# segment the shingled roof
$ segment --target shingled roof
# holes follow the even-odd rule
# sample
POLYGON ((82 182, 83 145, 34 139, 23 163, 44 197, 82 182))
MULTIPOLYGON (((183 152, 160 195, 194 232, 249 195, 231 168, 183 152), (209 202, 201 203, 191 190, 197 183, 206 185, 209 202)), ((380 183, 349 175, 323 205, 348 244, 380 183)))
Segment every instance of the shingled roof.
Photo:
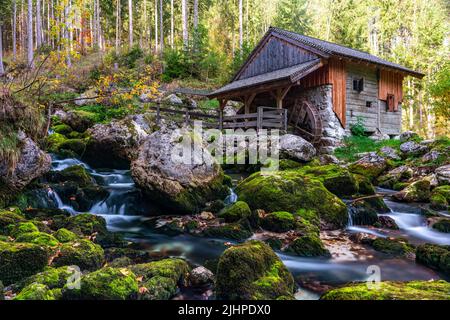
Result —
POLYGON ((395 63, 387 61, 376 56, 370 54, 366 52, 354 49, 341 45, 296 33, 274 27, 270 27, 268 33, 272 32, 286 37, 299 42, 304 45, 309 46, 329 55, 335 55, 348 58, 351 58, 368 62, 399 70, 422 78, 425 75, 395 63))
POLYGON ((221 93, 244 89, 249 87, 280 80, 288 80, 292 83, 296 82, 300 78, 310 73, 318 68, 322 65, 320 59, 315 59, 294 66, 259 75, 252 77, 247 78, 240 80, 234 81, 215 91, 210 94, 214 96, 216 95, 220 95, 221 93))

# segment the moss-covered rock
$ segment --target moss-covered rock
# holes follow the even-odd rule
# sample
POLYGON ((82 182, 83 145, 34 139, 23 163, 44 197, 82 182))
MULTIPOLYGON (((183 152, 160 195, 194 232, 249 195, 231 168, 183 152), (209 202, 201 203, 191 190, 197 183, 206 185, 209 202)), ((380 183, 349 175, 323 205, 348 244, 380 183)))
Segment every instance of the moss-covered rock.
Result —
POLYGON ((70 134, 73 130, 69 125, 63 124, 57 124, 59 125, 52 126, 51 129, 52 129, 54 133, 57 133, 66 136, 70 134))
POLYGON ((21 290, 26 287, 34 283, 42 284, 51 289, 59 288, 60 290, 68 282, 69 278, 76 274, 77 270, 69 266, 62 266, 64 267, 54 268, 48 267, 43 271, 32 276, 27 278, 15 285, 16 288, 21 290))
POLYGON ((446 233, 450 233, 450 219, 442 219, 433 224, 432 228, 440 232, 446 233))
POLYGON ((448 276, 450 276, 450 246, 442 246, 430 244, 419 245, 416 249, 416 262, 417 262, 442 272, 448 276))
POLYGON ((86 139, 69 139, 63 135, 58 133, 55 133, 47 137, 47 150, 52 153, 58 154, 62 156, 82 156, 86 149, 86 139))
POLYGON ((21 215, 15 212, 3 210, 5 211, 0 211, 0 234, 7 235, 9 234, 9 230, 11 225, 14 225, 25 221, 25 218, 21 215))
POLYGON ((106 225, 106 221, 103 217, 87 213, 84 213, 69 217, 66 227, 65 228, 75 233, 86 236, 89 236, 95 233, 102 234, 106 233, 107 231, 106 225))
POLYGON ((75 288, 71 289, 66 286, 63 290, 63 298, 68 299, 95 300, 128 300, 136 297, 138 293, 138 284, 135 273, 125 268, 119 269, 107 267, 82 276, 80 280, 80 288, 75 288))
POLYGON ((432 209, 439 210, 446 210, 449 208, 450 204, 450 186, 448 185, 443 185, 445 186, 440 186, 435 188, 432 192, 430 198, 430 204, 432 209))
POLYGON ((13 225, 12 226, 11 230, 8 234, 14 238, 16 238, 21 235, 26 233, 39 232, 39 230, 34 223, 27 221, 29 222, 23 222, 13 225))
POLYGON ((357 185, 358 189, 358 193, 362 195, 374 195, 375 193, 375 189, 369 178, 366 177, 358 174, 355 174, 353 175, 357 185))
POLYGON ((74 233, 64 228, 61 228, 56 231, 53 236, 60 242, 63 243, 65 243, 77 240, 78 238, 78 236, 74 233))
POLYGON ((130 266, 130 268, 137 276, 142 277, 144 290, 140 290, 139 299, 146 300, 167 300, 174 296, 177 291, 178 284, 183 283, 187 277, 190 270, 189 265, 183 259, 165 259, 163 260, 130 266))
POLYGON ((353 173, 361 175, 366 177, 372 180, 379 176, 383 172, 385 171, 388 166, 386 159, 380 156, 373 152, 372 152, 353 163, 349 166, 349 170, 353 173))
POLYGON ((339 228, 345 226, 348 218, 346 205, 339 198, 327 190, 321 182, 304 175, 300 172, 292 171, 280 171, 274 174, 264 175, 258 172, 252 175, 239 184, 236 191, 241 200, 247 202, 251 209, 263 209, 268 212, 286 211, 291 213, 295 212, 299 209, 308 209, 315 210, 323 222, 333 228, 339 228))
POLYGON ((61 171, 52 171, 47 174, 46 177, 49 182, 56 183, 68 182, 69 181, 76 183, 80 187, 85 187, 89 186, 93 184, 93 180, 87 171, 83 166, 79 165, 75 165, 67 168, 61 171))
POLYGON ((206 228, 202 233, 205 237, 216 238, 236 240, 244 240, 248 238, 252 235, 251 231, 250 231, 241 224, 237 223, 232 223, 228 224, 224 224, 219 226, 211 226, 206 228))
POLYGON ((246 203, 242 201, 237 201, 237 202, 228 206, 221 210, 220 214, 219 212, 219 217, 224 219, 226 223, 227 222, 230 223, 240 221, 238 220, 244 219, 250 217, 251 213, 251 211, 247 203, 246 203))
POLYGON ((396 200, 400 201, 409 202, 427 202, 430 197, 430 181, 426 179, 422 179, 413 183, 408 186, 403 190, 394 194, 393 196, 396 200))
POLYGON ((103 249, 99 245, 95 244, 88 240, 84 239, 81 239, 74 242, 69 242, 62 245, 60 249, 59 255, 55 257, 53 261, 52 266, 56 267, 76 265, 82 270, 87 270, 92 271, 98 269, 103 265, 104 261, 104 253, 103 249))
POLYGON ((38 245, 27 243, 20 243, 0 242, 0 280, 3 284, 8 285, 16 282, 41 271, 48 263, 48 251, 43 247, 38 245))
POLYGON ((320 298, 323 300, 450 300, 450 283, 443 281, 422 281, 400 282, 394 282, 386 281, 379 283, 379 287, 369 288, 366 283, 353 284, 351 285, 329 291, 320 298))
POLYGON ((395 184, 404 182, 410 179, 413 175, 413 170, 409 167, 405 165, 398 167, 390 171, 386 174, 377 178, 378 185, 381 187, 389 189, 394 189, 395 184))
POLYGON ((250 241, 243 244, 232 247, 226 250, 221 256, 217 267, 216 288, 216 293, 219 298, 236 300, 241 299, 250 299, 254 300, 267 299, 276 299, 282 296, 292 298, 294 291, 294 282, 292 276, 278 257, 268 245, 259 241, 250 241))
POLYGON ((261 225, 264 229, 275 232, 286 232, 290 230, 295 229, 296 225, 296 220, 294 216, 290 213, 281 211, 282 212, 274 212, 267 215, 261 220, 261 225))
POLYGON ((326 249, 319 236, 313 233, 310 233, 297 238, 290 243, 286 251, 302 257, 310 257, 323 256, 327 257, 331 255, 327 249, 326 249))
POLYGON ((327 165, 310 167, 312 166, 304 166, 303 168, 296 170, 298 172, 302 174, 318 180, 322 182, 325 187, 332 193, 340 197, 350 196, 358 192, 358 186, 356 181, 353 175, 345 168, 332 164, 327 165))
POLYGON ((53 247, 58 246, 59 242, 56 238, 51 235, 47 233, 36 231, 37 232, 25 233, 24 233, 18 236, 15 241, 18 242, 26 242, 49 247, 53 247))
POLYGON ((15 300, 57 300, 57 294, 55 297, 55 292, 48 288, 46 285, 38 283, 33 283, 23 289, 14 299, 15 300))
POLYGON ((404 256, 410 254, 414 252, 414 248, 405 241, 400 239, 376 238, 372 243, 372 247, 377 251, 394 256, 404 256))
POLYGON ((349 207, 350 214, 354 225, 375 225, 379 221, 378 214, 383 213, 389 212, 389 209, 385 203, 382 197, 374 197, 372 198, 367 198, 358 200, 351 203, 349 207))

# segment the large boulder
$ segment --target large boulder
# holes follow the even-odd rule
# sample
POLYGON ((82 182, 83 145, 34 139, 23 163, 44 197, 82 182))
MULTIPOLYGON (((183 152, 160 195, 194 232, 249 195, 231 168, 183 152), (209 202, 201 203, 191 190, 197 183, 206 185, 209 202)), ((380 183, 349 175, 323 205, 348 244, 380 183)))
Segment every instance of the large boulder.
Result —
POLYGON ((445 186, 440 186, 434 189, 433 190, 430 197, 430 204, 432 209, 439 210, 446 210, 449 208, 450 204, 450 185, 443 185, 445 186))
POLYGON ((59 254, 52 260, 52 266, 56 267, 76 265, 82 270, 87 270, 92 271, 98 269, 103 265, 104 261, 104 251, 99 245, 95 244, 88 240, 84 239, 82 239, 72 242, 65 243, 60 247, 59 254))
POLYGON ((401 158, 397 151, 393 148, 388 146, 385 146, 381 148, 379 152, 382 156, 392 160, 401 160, 401 158))
POLYGON ((388 165, 386 159, 379 155, 374 152, 370 152, 357 161, 353 163, 349 166, 350 171, 354 173, 362 175, 370 179, 373 179, 379 176, 383 172, 385 171, 388 165))
POLYGON ((450 185, 450 164, 439 167, 435 171, 436 177, 440 185, 450 185))
POLYGON ((378 288, 375 284, 373 288, 369 287, 366 282, 348 285, 341 288, 330 290, 321 297, 322 300, 449 300, 450 283, 442 280, 440 281, 424 281, 396 282, 386 281, 380 282, 378 288))
POLYGON ((105 124, 97 124, 88 131, 90 138, 83 158, 91 164, 97 167, 127 168, 131 160, 137 157, 139 146, 152 130, 143 115, 137 115, 128 117, 124 119, 105 124))
POLYGON ((311 161, 316 154, 316 150, 311 143, 300 137, 296 135, 288 134, 284 134, 286 135, 281 136, 279 141, 280 151, 281 156, 298 161, 311 161))
POLYGON ((147 195, 164 206, 181 213, 199 212, 206 202, 225 197, 229 191, 227 187, 223 186, 223 173, 220 166, 216 163, 214 158, 204 149, 200 139, 196 137, 195 133, 176 130, 172 131, 157 131, 147 137, 140 148, 138 157, 132 162, 131 169, 132 175, 137 185, 143 189, 147 195), (187 150, 192 152, 190 157, 186 156, 186 160, 175 158, 187 150), (192 145, 184 142, 188 138, 192 141, 192 145), (185 150, 181 149, 185 144, 189 145, 185 150))
POLYGON ((296 171, 281 171, 271 174, 255 173, 243 181, 237 186, 236 191, 240 200, 247 202, 252 210, 258 209, 262 209, 268 212, 286 211, 292 213, 296 212, 300 209, 307 209, 314 210, 318 213, 324 227, 333 229, 343 227, 347 225, 348 218, 346 205, 335 195, 328 191, 320 181, 296 171))
POLYGON ((292 299, 294 291, 294 281, 292 276, 278 257, 268 245, 259 241, 250 241, 243 244, 231 247, 222 254, 219 260, 217 268, 216 285, 216 293, 218 297, 222 299, 239 300, 245 299, 258 300, 267 300, 285 298, 292 299))
POLYGON ((385 188, 389 189, 393 189, 396 184, 400 182, 404 182, 412 178, 414 172, 413 171, 409 166, 403 165, 389 171, 385 175, 378 177, 377 181, 379 186, 385 188))
POLYGON ((22 134, 18 134, 21 141, 21 148, 19 152, 17 160, 12 168, 6 160, 0 158, 0 185, 4 184, 8 190, 21 190, 33 180, 43 175, 51 169, 51 156, 41 150, 35 142, 22 134))

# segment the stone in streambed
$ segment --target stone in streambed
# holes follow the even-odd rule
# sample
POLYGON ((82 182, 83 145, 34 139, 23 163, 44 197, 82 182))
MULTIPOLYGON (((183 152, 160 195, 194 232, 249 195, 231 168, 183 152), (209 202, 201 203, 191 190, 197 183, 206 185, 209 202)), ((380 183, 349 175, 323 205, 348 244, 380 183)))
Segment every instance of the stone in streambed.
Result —
POLYGON ((432 225, 432 228, 440 232, 445 233, 450 233, 450 219, 441 219, 432 225))
POLYGON ((55 300, 59 299, 60 295, 60 290, 53 290, 49 289, 46 285, 38 283, 33 283, 23 289, 13 300, 37 300, 41 301, 50 300, 55 300))
POLYGON ((393 193, 393 198, 398 201, 409 202, 427 202, 430 197, 430 181, 426 179, 416 181, 408 186, 403 190, 394 194, 393 193))
POLYGON ((252 175, 240 183, 236 188, 236 192, 241 200, 246 202, 252 210, 258 209, 262 209, 268 212, 275 212, 280 211, 295 212, 300 209, 310 209, 316 211, 324 225, 330 228, 338 228, 346 226, 348 217, 346 205, 336 196, 327 190, 321 182, 305 175, 300 172, 294 171, 280 171, 272 174, 264 175, 258 172, 252 175))
POLYGON ((450 164, 439 167, 435 171, 436 177, 439 183, 439 185, 450 185, 450 164))
POLYGON ((296 219, 291 213, 287 212, 274 212, 266 215, 261 221, 261 225, 265 230, 282 233, 296 228, 296 219))
POLYGON ((353 173, 362 175, 370 179, 374 179, 387 169, 388 165, 387 161, 384 157, 380 156, 374 152, 371 152, 349 166, 349 170, 353 173))
POLYGON ((308 234, 304 235, 297 238, 291 243, 289 245, 286 251, 302 257, 313 257, 322 256, 329 257, 331 256, 328 250, 326 249, 319 236, 313 233, 308 234))
POLYGON ((321 296, 321 300, 449 300, 450 283, 440 280, 442 281, 422 281, 400 282, 383 281, 379 283, 379 287, 369 288, 366 283, 353 284, 336 289, 331 290, 321 296))
POLYGON ((424 244, 418 246, 416 250, 416 262, 437 270, 444 273, 446 276, 450 276, 450 247, 431 244, 424 244))
POLYGON ((214 283, 214 274, 208 269, 202 266, 195 268, 190 272, 189 277, 189 282, 191 286, 196 287, 200 287, 212 284, 214 283))
POLYGON ((135 299, 138 294, 138 282, 134 273, 128 269, 124 268, 113 268, 107 267, 82 276, 80 280, 80 288, 70 288, 66 286, 63 290, 63 298, 66 299, 94 300, 124 300, 135 299))
POLYGON ((439 210, 446 210, 449 208, 450 204, 450 185, 445 185, 447 186, 440 186, 434 189, 431 194, 430 199, 430 205, 432 209, 439 210))
POLYGON ((0 280, 3 284, 8 285, 16 282, 34 274, 44 269, 44 268, 48 263, 48 252, 45 247, 28 243, 18 243, 0 242, 0 280))
POLYGON ((394 256, 405 256, 414 252, 414 248, 405 241, 400 239, 376 238, 372 243, 372 247, 377 251, 394 256))
POLYGON ((228 223, 236 222, 242 219, 244 219, 250 217, 251 213, 251 211, 249 207, 246 202, 241 201, 237 201, 237 202, 226 207, 219 212, 219 218, 222 218, 228 223))
POLYGON ((375 225, 379 221, 378 214, 385 213, 390 211, 384 201, 381 197, 371 197, 373 198, 368 198, 356 200, 351 203, 349 207, 350 214, 354 225, 375 225))
POLYGON ((228 193, 228 187, 223 185, 223 172, 212 156, 206 151, 195 133, 178 131, 170 132, 157 131, 148 136, 140 147, 137 159, 132 162, 131 171, 136 184, 151 198, 167 208, 179 213, 187 213, 200 212, 206 202, 220 198, 224 198, 228 193), (192 141, 193 149, 190 143, 188 149, 192 150, 189 164, 181 159, 174 161, 173 156, 178 156, 183 153, 181 146, 184 139, 192 141))
POLYGON ((219 298, 232 300, 245 299, 257 300, 266 299, 271 300, 285 298, 292 299, 294 291, 294 281, 292 276, 278 257, 268 245, 259 241, 250 241, 243 244, 231 247, 224 252, 221 256, 217 267, 216 286, 216 293, 219 298))
POLYGON ((286 134, 281 136, 279 141, 280 151, 281 156, 298 161, 311 161, 316 154, 316 150, 313 145, 304 139, 296 135, 286 134))
POLYGON ((55 267, 65 266, 76 265, 82 270, 87 270, 92 271, 98 269, 103 265, 104 261, 104 253, 103 249, 99 245, 95 244, 88 240, 84 239, 80 239, 73 242, 64 243, 60 248, 59 253, 54 259, 51 265, 55 267))

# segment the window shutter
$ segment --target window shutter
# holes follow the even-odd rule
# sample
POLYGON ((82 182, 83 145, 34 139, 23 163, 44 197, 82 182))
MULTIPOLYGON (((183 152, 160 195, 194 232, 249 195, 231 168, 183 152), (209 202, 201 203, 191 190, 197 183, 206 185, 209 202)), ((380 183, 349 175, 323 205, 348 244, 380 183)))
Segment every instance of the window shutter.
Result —
POLYGON ((387 97, 387 108, 389 112, 393 112, 396 111, 395 108, 395 98, 393 94, 388 94, 387 97))

